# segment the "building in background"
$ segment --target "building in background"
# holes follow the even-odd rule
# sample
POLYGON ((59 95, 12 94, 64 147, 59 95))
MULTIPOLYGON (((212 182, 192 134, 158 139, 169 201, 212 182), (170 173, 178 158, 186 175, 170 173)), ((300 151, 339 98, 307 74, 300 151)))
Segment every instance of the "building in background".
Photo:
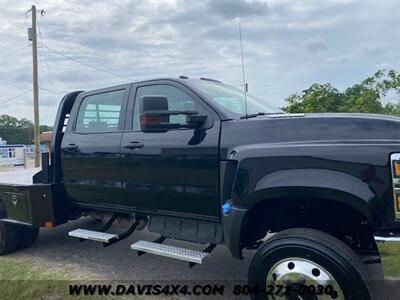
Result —
POLYGON ((40 141, 42 153, 43 151, 49 153, 51 152, 51 151, 52 131, 48 131, 50 132, 43 132, 40 136, 40 141))
POLYGON ((25 159, 25 146, 23 145, 8 145, 4 144, 0 146, 0 166, 8 166, 6 165, 19 166, 24 165, 25 159))
MULTIPOLYGON (((18 166, 22 166, 29 167, 33 164, 34 154, 34 145, 12 144, 8 145, 7 142, 0 137, 0 169, 18 166)), ((50 152, 51 142, 52 136, 52 132, 46 132, 41 134, 40 139, 41 144, 40 148, 41 152, 50 152)))

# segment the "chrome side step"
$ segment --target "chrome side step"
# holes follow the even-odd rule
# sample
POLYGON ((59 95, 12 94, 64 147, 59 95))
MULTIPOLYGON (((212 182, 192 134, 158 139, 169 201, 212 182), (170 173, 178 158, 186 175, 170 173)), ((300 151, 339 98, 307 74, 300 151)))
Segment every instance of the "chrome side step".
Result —
POLYGON ((141 240, 131 245, 131 249, 136 251, 143 252, 176 259, 185 261, 196 264, 202 264, 204 259, 210 256, 210 254, 206 252, 202 252, 200 251, 183 248, 153 242, 145 241, 141 240))
POLYGON ((109 243, 113 241, 118 240, 119 236, 115 234, 113 234, 102 232, 88 230, 82 229, 77 229, 68 233, 69 236, 78 238, 82 240, 89 240, 96 241, 104 243, 109 243))
POLYGON ((386 237, 378 236, 374 236, 375 241, 378 242, 385 242, 400 243, 400 238, 399 236, 395 236, 391 237, 392 236, 386 237))

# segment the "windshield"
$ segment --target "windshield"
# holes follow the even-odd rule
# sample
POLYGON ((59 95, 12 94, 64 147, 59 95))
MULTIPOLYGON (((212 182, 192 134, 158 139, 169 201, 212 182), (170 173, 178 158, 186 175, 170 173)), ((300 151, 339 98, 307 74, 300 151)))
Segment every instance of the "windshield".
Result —
MULTIPOLYGON (((200 80, 196 81, 192 80, 192 85, 212 100, 219 106, 228 112, 242 116, 246 115, 245 99, 243 91, 235 87, 216 82, 200 80)), ((248 94, 246 95, 247 101, 247 115, 256 114, 281 113, 283 112, 281 110, 271 105, 264 100, 248 94)))

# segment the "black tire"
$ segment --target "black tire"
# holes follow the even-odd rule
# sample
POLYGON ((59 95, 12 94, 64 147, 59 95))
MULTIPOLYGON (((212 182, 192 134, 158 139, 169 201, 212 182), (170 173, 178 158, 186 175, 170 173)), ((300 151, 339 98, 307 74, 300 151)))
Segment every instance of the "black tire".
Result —
POLYGON ((39 233, 39 228, 37 227, 33 227, 21 226, 20 231, 20 238, 17 247, 18 249, 22 249, 30 247, 34 244, 38 237, 39 233))
POLYGON ((0 255, 2 255, 10 253, 17 249, 18 244, 20 239, 20 228, 18 225, 2 222, 0 220, 0 255))
MULTIPOLYGON (((249 268, 248 279, 253 291, 266 288, 267 275, 276 264, 282 261, 286 263, 285 259, 292 258, 297 258, 307 260, 320 266, 327 271, 335 279, 342 291, 346 300, 353 300, 357 299, 368 300, 375 299, 372 283, 367 270, 357 255, 345 244, 333 236, 317 230, 302 228, 296 228, 283 231, 268 239, 259 249, 252 260, 249 268)), ((269 299, 265 293, 252 293, 252 299, 269 299)))

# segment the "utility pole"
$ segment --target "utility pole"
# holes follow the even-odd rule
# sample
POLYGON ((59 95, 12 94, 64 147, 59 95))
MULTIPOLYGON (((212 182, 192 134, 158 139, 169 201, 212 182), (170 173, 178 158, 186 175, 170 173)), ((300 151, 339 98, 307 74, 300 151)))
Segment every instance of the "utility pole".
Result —
POLYGON ((40 166, 40 131, 39 108, 39 94, 38 75, 38 71, 37 48, 37 34, 36 23, 37 25, 36 16, 36 6, 32 5, 31 11, 32 17, 32 47, 33 69, 33 89, 34 111, 34 143, 35 147, 34 164, 36 168, 40 166))

